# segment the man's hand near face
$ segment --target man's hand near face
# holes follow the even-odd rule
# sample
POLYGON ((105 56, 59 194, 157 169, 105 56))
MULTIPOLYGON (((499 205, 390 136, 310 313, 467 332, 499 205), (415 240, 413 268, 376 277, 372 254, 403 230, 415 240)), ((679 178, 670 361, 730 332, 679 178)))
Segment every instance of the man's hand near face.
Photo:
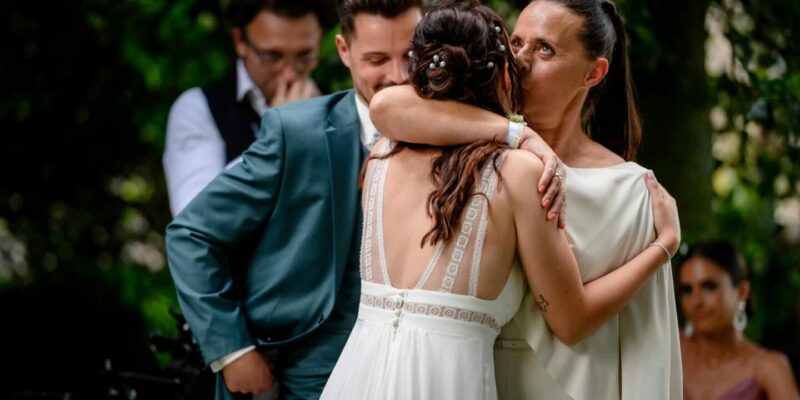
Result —
POLYGON ((277 90, 270 102, 271 107, 279 106, 279 105, 296 101, 308 99, 319 96, 320 92, 315 83, 310 77, 302 80, 296 80, 292 82, 288 82, 282 80, 278 82, 277 90))
POLYGON ((274 380, 271 371, 271 366, 262 353, 255 350, 246 353, 241 357, 224 367, 221 372, 223 375, 225 383, 229 390, 234 393, 254 394, 263 392, 272 388, 274 380))

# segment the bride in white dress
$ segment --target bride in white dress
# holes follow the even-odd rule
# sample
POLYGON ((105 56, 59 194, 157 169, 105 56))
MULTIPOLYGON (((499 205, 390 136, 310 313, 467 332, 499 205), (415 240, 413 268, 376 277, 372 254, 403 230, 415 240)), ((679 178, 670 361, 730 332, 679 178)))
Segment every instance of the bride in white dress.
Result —
MULTIPOLYGON (((415 146, 383 140, 376 145, 367 167, 363 190, 364 224, 361 257, 362 293, 358 320, 322 394, 322 399, 497 399, 492 345, 501 329, 516 314, 525 291, 525 276, 548 325, 558 337, 567 342, 579 341, 618 312, 666 258, 660 246, 650 247, 615 271, 584 286, 575 259, 563 234, 535 203, 539 197, 534 184, 543 173, 542 162, 529 154, 489 140, 452 148, 415 146)), ((422 19, 414 34, 411 81, 422 96, 435 99, 458 99, 501 114, 518 108, 519 84, 502 19, 476 1, 445 3, 422 19)), ((660 245, 676 249, 680 233, 672 199, 651 179, 648 186, 651 190, 660 245)))

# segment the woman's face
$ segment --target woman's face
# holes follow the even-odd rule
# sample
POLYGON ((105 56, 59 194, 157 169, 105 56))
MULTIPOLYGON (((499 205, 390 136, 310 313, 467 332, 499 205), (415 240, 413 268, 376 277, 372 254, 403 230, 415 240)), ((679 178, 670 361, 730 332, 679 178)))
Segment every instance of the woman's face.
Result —
POLYGON ((681 267, 679 276, 680 288, 680 300, 683 312, 686 317, 694 326, 695 332, 711 334, 733 329, 733 316, 737 309, 738 302, 746 297, 747 293, 746 283, 742 283, 739 287, 733 285, 729 274, 714 262, 704 257, 696 256, 684 262, 681 267))
POLYGON ((583 18, 573 13, 564 6, 544 0, 531 2, 522 12, 510 39, 512 49, 520 66, 520 72, 525 98, 525 116, 535 128, 553 128, 562 122, 563 117, 568 110, 581 109, 589 89, 594 84, 588 80, 596 62, 589 59, 579 37, 583 27, 583 18))

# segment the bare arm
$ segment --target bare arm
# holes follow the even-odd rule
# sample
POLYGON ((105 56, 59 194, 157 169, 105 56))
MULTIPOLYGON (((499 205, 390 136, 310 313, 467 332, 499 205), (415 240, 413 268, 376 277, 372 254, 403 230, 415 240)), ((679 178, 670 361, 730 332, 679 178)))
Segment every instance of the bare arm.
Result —
POLYGON ((762 361, 758 362, 757 375, 759 383, 766 393, 768 399, 787 400, 793 400, 800 399, 800 395, 793 376, 790 364, 785 356, 779 353, 770 351, 769 353, 762 357, 762 361))
MULTIPOLYGON (((583 284, 576 260, 567 243, 564 233, 556 228, 555 224, 545 221, 544 209, 529 206, 528 199, 537 192, 527 181, 532 173, 537 176, 542 173, 542 164, 534 158, 518 152, 511 152, 502 172, 507 176, 514 213, 515 226, 517 231, 517 250, 532 290, 546 322, 557 337, 567 345, 575 344, 593 332, 621 310, 658 268, 668 261, 663 249, 655 246, 649 247, 629 262, 610 273, 587 284, 583 284)), ((658 239, 672 254, 677 249, 680 235, 677 220, 677 215, 671 197, 656 193, 653 197, 654 212, 661 212, 657 219, 674 214, 672 224, 658 232, 658 239)), ((654 179, 647 183, 651 193, 661 189, 654 179)))
MULTIPOLYGON (((370 118, 379 132, 390 140, 438 146, 444 146, 464 144, 479 140, 494 139, 505 141, 510 123, 506 118, 490 111, 455 101, 432 100, 420 97, 411 85, 399 85, 383 89, 374 95, 370 103, 370 118)), ((545 168, 537 184, 539 193, 545 193, 541 198, 541 206, 547 208, 550 219, 558 218, 560 228, 564 227, 565 211, 562 206, 565 199, 564 182, 566 178, 559 158, 541 137, 530 128, 525 127, 520 136, 521 148, 534 154, 542 160, 545 168), (559 179, 553 179, 558 173, 559 179)))
POLYGON ((499 140, 505 140, 508 122, 504 117, 487 110, 454 101, 431 100, 419 97, 411 85, 399 85, 381 90, 370 100, 370 117, 375 126, 382 135, 394 141, 401 141, 413 143, 421 143, 439 146, 464 144, 479 140, 495 138, 499 140))

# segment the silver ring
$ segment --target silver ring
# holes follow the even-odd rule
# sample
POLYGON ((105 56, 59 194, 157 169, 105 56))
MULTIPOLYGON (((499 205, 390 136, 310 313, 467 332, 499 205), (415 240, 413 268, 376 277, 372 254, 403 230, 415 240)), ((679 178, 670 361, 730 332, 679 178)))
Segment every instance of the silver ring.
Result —
POLYGON ((561 182, 563 182, 563 177, 562 173, 558 172, 556 172, 555 174, 554 172, 554 177, 558 179, 561 182))

